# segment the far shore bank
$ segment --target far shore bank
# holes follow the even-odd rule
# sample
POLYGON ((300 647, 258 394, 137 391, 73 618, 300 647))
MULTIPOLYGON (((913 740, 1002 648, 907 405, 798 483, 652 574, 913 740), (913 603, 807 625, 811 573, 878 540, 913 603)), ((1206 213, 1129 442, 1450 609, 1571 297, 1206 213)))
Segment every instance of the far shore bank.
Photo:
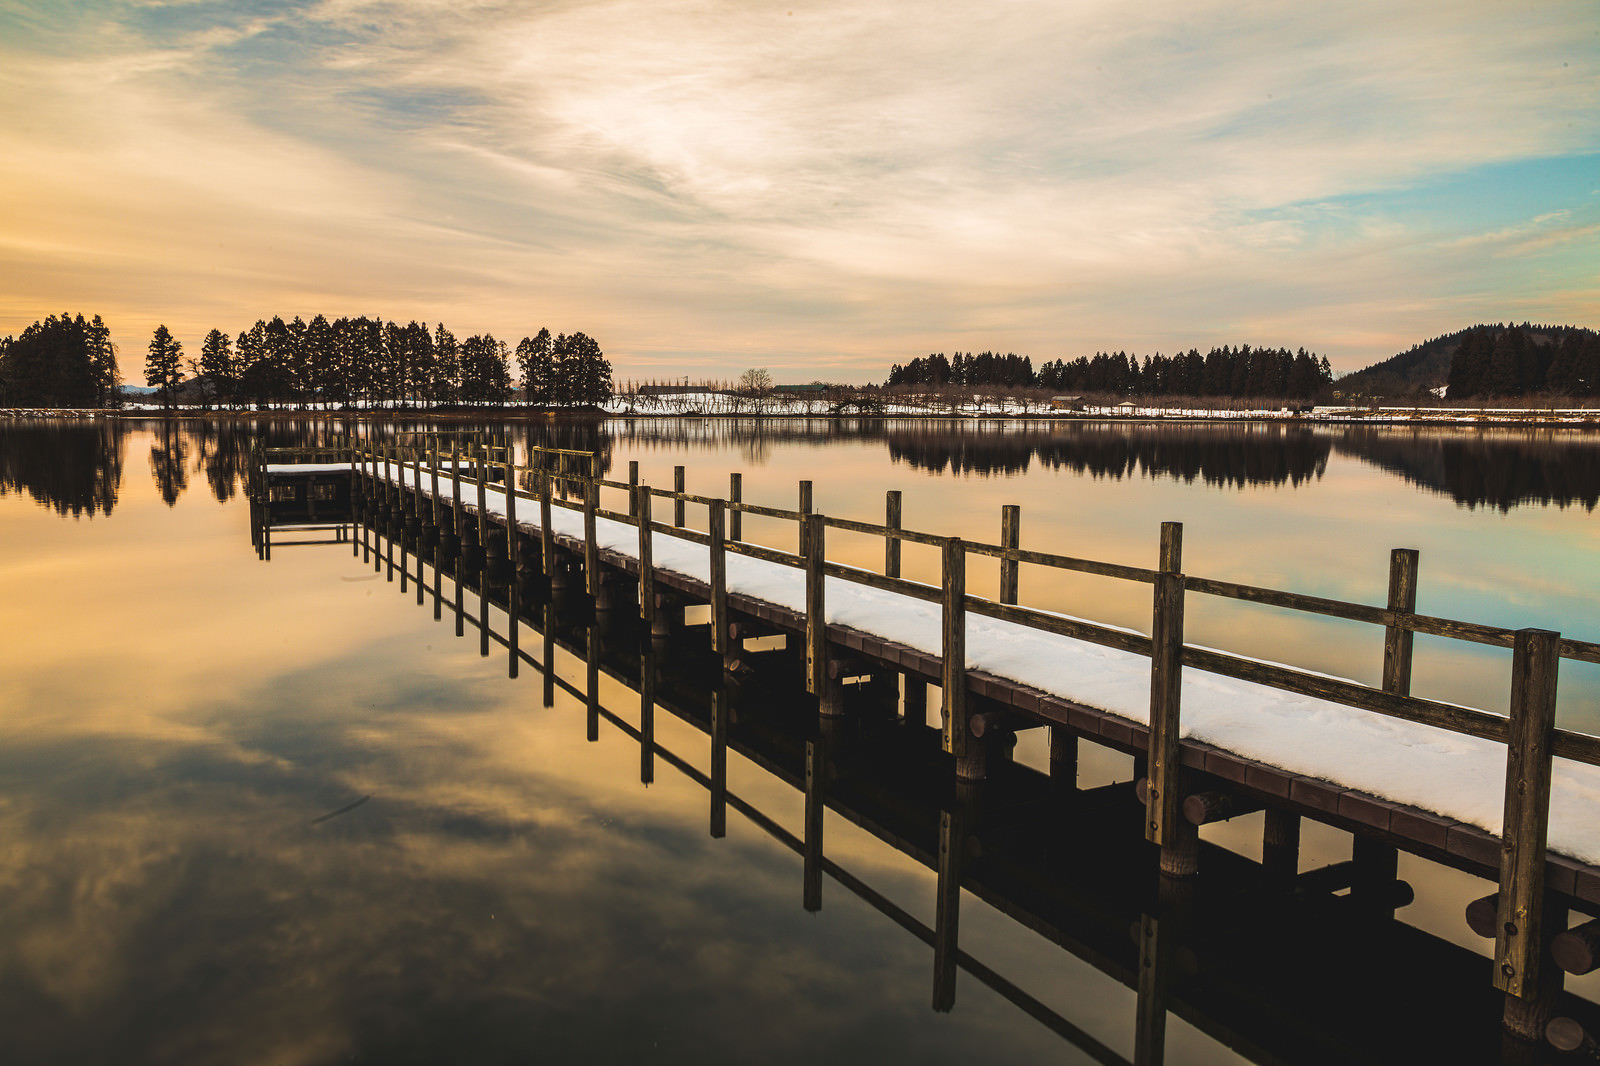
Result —
POLYGON ((143 404, 114 409, 0 408, 0 418, 256 421, 267 419, 302 420, 308 418, 379 423, 426 421, 472 423, 488 421, 526 421, 531 422, 637 420, 666 421, 706 420, 729 421, 903 421, 1076 423, 1081 422, 1167 422, 1233 424, 1247 423, 1404 425, 1458 427, 1493 426, 1600 427, 1600 408, 1314 407, 1308 410, 1167 408, 1148 406, 1112 409, 1052 410, 1007 410, 1004 406, 958 405, 953 409, 898 409, 882 411, 783 410, 727 411, 616 409, 615 403, 605 408, 533 408, 520 405, 438 409, 401 407, 367 408, 272 407, 260 410, 185 406, 168 409, 143 404))

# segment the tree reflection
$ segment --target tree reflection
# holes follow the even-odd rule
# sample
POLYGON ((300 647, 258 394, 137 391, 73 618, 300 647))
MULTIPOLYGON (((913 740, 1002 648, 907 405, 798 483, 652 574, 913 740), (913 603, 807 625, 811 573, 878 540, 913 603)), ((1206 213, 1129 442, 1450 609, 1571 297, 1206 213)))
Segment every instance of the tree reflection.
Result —
POLYGON ((15 492, 26 492, 32 499, 64 516, 80 517, 111 513, 120 491, 126 432, 120 422, 102 421, 84 422, 0 421, 0 497, 15 492))
POLYGON ((1482 504, 1506 512, 1522 504, 1576 505, 1592 512, 1600 498, 1600 435, 1589 432, 1538 429, 1498 430, 1399 429, 1392 427, 1362 427, 1349 430, 1339 439, 1338 450, 1395 474, 1412 483, 1447 496, 1470 509, 1482 504))
POLYGON ((150 463, 152 474, 160 495, 169 507, 173 506, 188 486, 187 458, 189 453, 189 447, 182 430, 173 422, 164 421, 150 449, 150 463))

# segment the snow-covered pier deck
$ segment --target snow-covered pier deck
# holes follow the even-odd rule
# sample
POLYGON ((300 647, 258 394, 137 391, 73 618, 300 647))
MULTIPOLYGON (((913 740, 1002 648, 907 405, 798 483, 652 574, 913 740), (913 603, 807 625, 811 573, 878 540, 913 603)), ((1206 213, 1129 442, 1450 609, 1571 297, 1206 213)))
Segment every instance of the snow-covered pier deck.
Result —
POLYGON ((1025 550, 1017 542, 1018 514, 1008 507, 996 545, 903 529, 894 492, 881 525, 815 515, 805 497, 794 511, 745 503, 736 474, 726 499, 685 493, 681 468, 672 491, 602 478, 589 454, 536 449, 528 467, 516 465, 503 447, 442 445, 437 437, 404 443, 356 442, 340 463, 276 463, 262 456, 261 479, 344 476, 363 502, 486 556, 487 564, 569 585, 579 579, 601 609, 634 611, 661 637, 682 626, 686 604, 709 606, 711 649, 737 670, 746 637, 778 634, 805 651, 804 682, 824 716, 845 711, 844 681, 865 677, 902 686, 907 711, 918 716, 931 684, 938 686, 944 747, 960 780, 979 782, 1004 763, 1017 730, 1050 729, 1052 769, 1071 781, 1080 738, 1133 755, 1144 776, 1145 836, 1160 848, 1162 874, 1180 879, 1197 873, 1199 824, 1265 808, 1264 864, 1296 879, 1300 818, 1309 817, 1352 832, 1357 845, 1342 875, 1354 894, 1391 899, 1400 849, 1497 881, 1500 891, 1477 906, 1474 927, 1495 937, 1495 986, 1507 993, 1507 1025, 1529 1036, 1544 1028, 1563 973, 1543 960, 1550 950, 1574 973, 1593 965, 1600 924, 1589 920, 1568 931, 1566 913, 1600 914, 1600 742, 1554 725, 1556 679, 1562 659, 1600 662, 1600 646, 1541 630, 1509 630, 1415 613, 1416 552, 1394 552, 1388 602, 1380 608, 1201 578, 1183 573, 1181 527, 1164 525, 1157 565, 1148 569, 1025 550), (1386 636, 1382 688, 1184 643, 1184 596, 1221 596, 1381 626, 1386 636), (1513 649, 1509 714, 1442 703, 1410 695, 1411 642, 1415 632, 1513 649), (1150 585, 1153 623, 1147 635, 1019 604, 1017 568, 1025 562, 1150 585), (882 536, 886 551, 882 573, 828 561, 827 530, 882 536), (905 540, 939 547, 945 564, 938 587, 901 578, 898 549, 905 540), (798 552, 745 542, 740 533, 744 513, 794 522, 798 552), (964 569, 972 554, 1000 560, 1002 589, 995 600, 966 594, 964 569), (706 508, 704 533, 684 521, 688 506, 706 508), (672 505, 672 523, 654 520, 656 501, 672 505), (615 510, 601 507, 602 493, 623 501, 615 510))

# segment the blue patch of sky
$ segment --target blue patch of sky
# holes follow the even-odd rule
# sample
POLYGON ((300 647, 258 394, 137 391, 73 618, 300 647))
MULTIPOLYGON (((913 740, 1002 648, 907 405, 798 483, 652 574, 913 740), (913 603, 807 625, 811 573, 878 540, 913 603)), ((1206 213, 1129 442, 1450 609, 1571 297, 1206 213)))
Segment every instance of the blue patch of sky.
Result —
POLYGON ((1417 231, 1457 235, 1491 232, 1564 211, 1569 224, 1600 221, 1600 152, 1492 163, 1463 170, 1425 176, 1405 186, 1343 195, 1243 213, 1247 221, 1294 220, 1317 232, 1335 235, 1369 222, 1395 222, 1417 231))

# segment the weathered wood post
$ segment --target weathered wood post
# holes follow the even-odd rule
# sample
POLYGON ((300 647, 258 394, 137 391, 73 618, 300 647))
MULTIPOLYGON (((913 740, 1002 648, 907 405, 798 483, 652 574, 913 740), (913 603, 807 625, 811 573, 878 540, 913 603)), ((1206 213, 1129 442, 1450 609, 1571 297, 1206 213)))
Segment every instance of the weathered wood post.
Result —
POLYGON ((518 528, 516 514, 516 467, 508 450, 504 468, 506 511, 506 555, 512 571, 511 582, 515 586, 520 562, 518 528))
POLYGON ((439 474, 439 446, 438 437, 436 433, 431 439, 429 458, 431 473, 431 512, 432 524, 437 534, 440 525, 441 509, 439 474))
POLYGON ((1508 1031, 1531 1040, 1541 1036, 1554 992, 1560 990, 1560 971, 1541 972, 1540 962, 1547 949, 1544 918, 1546 860, 1560 640, 1558 632, 1526 628, 1514 634, 1512 680, 1495 953, 1494 986, 1507 993, 1504 1021, 1508 1031))
POLYGON ((639 483, 639 465, 637 460, 630 460, 628 467, 628 512, 630 517, 636 517, 637 496, 635 491, 639 483))
POLYGON ((730 482, 728 502, 733 505, 729 508, 727 537, 731 540, 737 542, 742 540, 742 511, 738 509, 738 505, 742 503, 742 473, 733 471, 730 475, 730 482))
POLYGON ((486 558, 488 541, 488 517, 487 494, 488 467, 486 446, 479 444, 475 459, 475 474, 477 481, 478 527, 478 549, 486 558))
POLYGON ((1078 736, 1063 725, 1051 724, 1049 734, 1049 777, 1056 792, 1071 792, 1076 790, 1079 749, 1078 736))
POLYGON ((1184 577, 1181 571, 1182 523, 1162 523, 1159 570, 1154 579, 1149 750, 1146 838, 1161 847, 1161 872, 1168 876, 1190 876, 1197 872, 1198 829, 1181 816, 1180 718, 1184 603, 1184 577))
POLYGON ((1134 1066, 1160 1066, 1164 1061, 1168 1007, 1168 990, 1171 979, 1176 931, 1162 926, 1171 924, 1171 919, 1162 919, 1147 913, 1142 915, 1139 927, 1139 953, 1134 1066))
POLYGON ((459 542, 464 530, 464 522, 461 489, 461 467, 460 456, 455 447, 455 442, 452 442, 451 460, 452 466, 452 485, 453 533, 459 542))
POLYGON ((709 532, 709 573, 711 644, 713 653, 721 656, 726 667, 729 651, 729 621, 726 581, 727 562, 726 543, 726 504, 720 500, 712 500, 709 506, 708 528, 709 532))
POLYGON ((686 523, 686 502, 682 497, 686 490, 685 467, 680 465, 674 467, 674 491, 677 495, 674 500, 673 523, 675 527, 684 527, 686 523))
POLYGON ((598 556, 597 521, 599 478, 590 477, 583 482, 584 561, 586 590, 592 598, 599 595, 602 578, 598 556))
POLYGON ((968 780, 981 780, 986 769, 982 759, 982 744, 970 735, 966 677, 965 550, 960 538, 949 538, 944 543, 942 553, 942 661, 941 683, 943 704, 943 750, 956 757, 957 778, 968 780))
MULTIPOLYGON (((886 514, 885 525, 888 530, 899 532, 902 528, 902 494, 900 490, 887 490, 886 495, 886 514)), ((892 578, 898 578, 901 574, 901 543, 898 537, 885 535, 885 575, 892 578)))
POLYGON ((553 580, 555 576, 557 567, 555 556, 553 521, 552 515, 553 507, 554 480, 547 466, 541 466, 538 477, 538 487, 540 502, 541 530, 541 562, 544 575, 553 580))
MULTIPOLYGON (((798 483, 798 510, 801 515, 808 516, 813 513, 813 483, 809 480, 803 480, 798 483)), ((808 555, 808 544, 807 540, 809 525, 806 518, 801 518, 799 526, 798 553, 803 556, 808 555)))
MULTIPOLYGON (((1002 556, 1000 563, 999 592, 1000 603, 1014 605, 1018 603, 1019 585, 1019 563, 1015 558, 1002 556)), ((1002 513, 1000 546, 1007 551, 1014 551, 1020 547, 1020 505, 1003 505, 1002 513)))
POLYGON ((1262 864, 1271 883, 1281 890, 1291 890, 1298 873, 1301 835, 1300 814, 1268 806, 1264 812, 1262 864))
POLYGON ((824 814, 825 808, 823 790, 825 770, 825 749, 821 740, 811 739, 806 742, 803 821, 803 908, 814 913, 821 910, 824 814))
POLYGON ((807 692, 820 697, 825 691, 827 659, 826 651, 825 586, 825 535, 822 515, 808 514, 802 520, 802 542, 804 549, 806 584, 806 680, 807 692))
POLYGON ((641 485, 634 488, 636 522, 638 526, 639 593, 640 617, 644 624, 653 628, 655 620, 655 584, 653 562, 653 543, 651 491, 648 485, 641 485))
MULTIPOLYGON (((1414 634, 1406 622, 1415 609, 1418 585, 1419 553, 1413 549, 1392 549, 1391 554, 1386 608, 1395 616, 1385 629, 1382 687, 1385 692, 1405 696, 1411 691, 1414 634)), ((1353 875, 1350 895, 1357 905, 1374 915, 1393 916, 1396 902, 1393 886, 1398 876, 1398 848, 1377 839, 1357 837, 1352 846, 1353 875)))
POLYGON ((445 553, 444 539, 440 537, 435 541, 434 550, 434 580, 433 587, 434 607, 433 618, 436 622, 442 620, 442 578, 445 553))

